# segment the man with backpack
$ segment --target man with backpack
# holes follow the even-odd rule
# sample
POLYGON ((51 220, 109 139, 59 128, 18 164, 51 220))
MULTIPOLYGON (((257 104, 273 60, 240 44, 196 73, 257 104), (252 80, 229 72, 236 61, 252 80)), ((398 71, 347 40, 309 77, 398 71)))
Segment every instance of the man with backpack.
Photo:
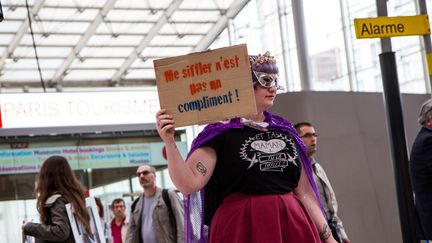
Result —
POLYGON ((184 213, 182 201, 174 190, 162 189, 156 186, 156 171, 154 167, 147 165, 143 165, 137 168, 137 176, 141 185, 144 190, 143 194, 132 203, 126 242, 129 243, 179 243, 183 242, 183 223, 184 213))

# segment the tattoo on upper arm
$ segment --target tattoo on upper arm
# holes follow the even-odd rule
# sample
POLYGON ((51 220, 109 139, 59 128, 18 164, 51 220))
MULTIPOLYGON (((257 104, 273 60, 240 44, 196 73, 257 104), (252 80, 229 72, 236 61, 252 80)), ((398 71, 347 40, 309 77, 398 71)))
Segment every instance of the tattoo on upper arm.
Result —
POLYGON ((199 172, 204 176, 205 176, 207 172, 207 168, 200 162, 199 161, 196 165, 196 168, 198 172, 199 172))
POLYGON ((324 241, 325 240, 329 238, 331 234, 330 228, 329 228, 328 224, 324 224, 322 227, 322 229, 319 234, 320 239, 324 241))

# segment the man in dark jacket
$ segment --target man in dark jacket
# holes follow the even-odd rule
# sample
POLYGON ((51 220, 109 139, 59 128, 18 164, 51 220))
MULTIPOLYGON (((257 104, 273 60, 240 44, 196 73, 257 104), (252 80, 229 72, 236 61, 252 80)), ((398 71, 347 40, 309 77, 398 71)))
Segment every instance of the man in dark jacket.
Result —
POLYGON ((418 213, 421 229, 423 231, 425 240, 432 240, 432 99, 428 99, 422 106, 418 120, 422 126, 412 146, 409 166, 412 185, 415 196, 415 206, 418 213))

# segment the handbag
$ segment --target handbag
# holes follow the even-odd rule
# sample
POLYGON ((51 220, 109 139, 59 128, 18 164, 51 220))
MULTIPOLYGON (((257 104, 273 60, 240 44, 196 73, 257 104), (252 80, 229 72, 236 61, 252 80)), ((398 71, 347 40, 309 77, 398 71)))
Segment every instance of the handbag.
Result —
POLYGON ((332 218, 328 220, 328 224, 330 229, 332 233, 333 238, 339 243, 343 243, 342 236, 341 238, 341 233, 337 224, 337 223, 336 219, 332 218))
MULTIPOLYGON (((339 243, 343 243, 340 230, 338 226, 337 221, 332 215, 328 220, 327 222, 330 229, 332 233, 333 238, 339 243)), ((318 179, 324 191, 324 195, 325 203, 328 204, 329 202, 327 195, 325 191, 326 186, 321 178, 317 176, 318 179)), ((312 164, 315 175, 317 174, 315 164, 312 164)), ((332 214, 333 214, 332 210, 331 213, 332 214)))

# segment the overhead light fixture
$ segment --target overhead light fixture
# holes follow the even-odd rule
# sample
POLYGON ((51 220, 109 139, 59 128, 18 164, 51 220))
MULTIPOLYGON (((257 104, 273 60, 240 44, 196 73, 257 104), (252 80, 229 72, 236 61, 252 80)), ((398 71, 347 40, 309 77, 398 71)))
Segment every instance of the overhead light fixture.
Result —
POLYGON ((109 86, 114 87, 119 87, 120 85, 119 81, 115 80, 110 80, 109 82, 109 86))
POLYGON ((28 85, 24 85, 23 88, 23 92, 25 93, 29 93, 29 86, 28 85))
POLYGON ((85 61, 87 59, 85 57, 81 56, 79 52, 77 53, 75 53, 75 57, 80 61, 78 62, 82 62, 81 63, 85 61))
POLYGON ((18 62, 19 58, 15 57, 14 55, 10 53, 6 59, 5 60, 6 63, 17 62, 18 62))
POLYGON ((64 87, 60 84, 56 84, 55 87, 56 92, 62 92, 63 88, 64 87))

